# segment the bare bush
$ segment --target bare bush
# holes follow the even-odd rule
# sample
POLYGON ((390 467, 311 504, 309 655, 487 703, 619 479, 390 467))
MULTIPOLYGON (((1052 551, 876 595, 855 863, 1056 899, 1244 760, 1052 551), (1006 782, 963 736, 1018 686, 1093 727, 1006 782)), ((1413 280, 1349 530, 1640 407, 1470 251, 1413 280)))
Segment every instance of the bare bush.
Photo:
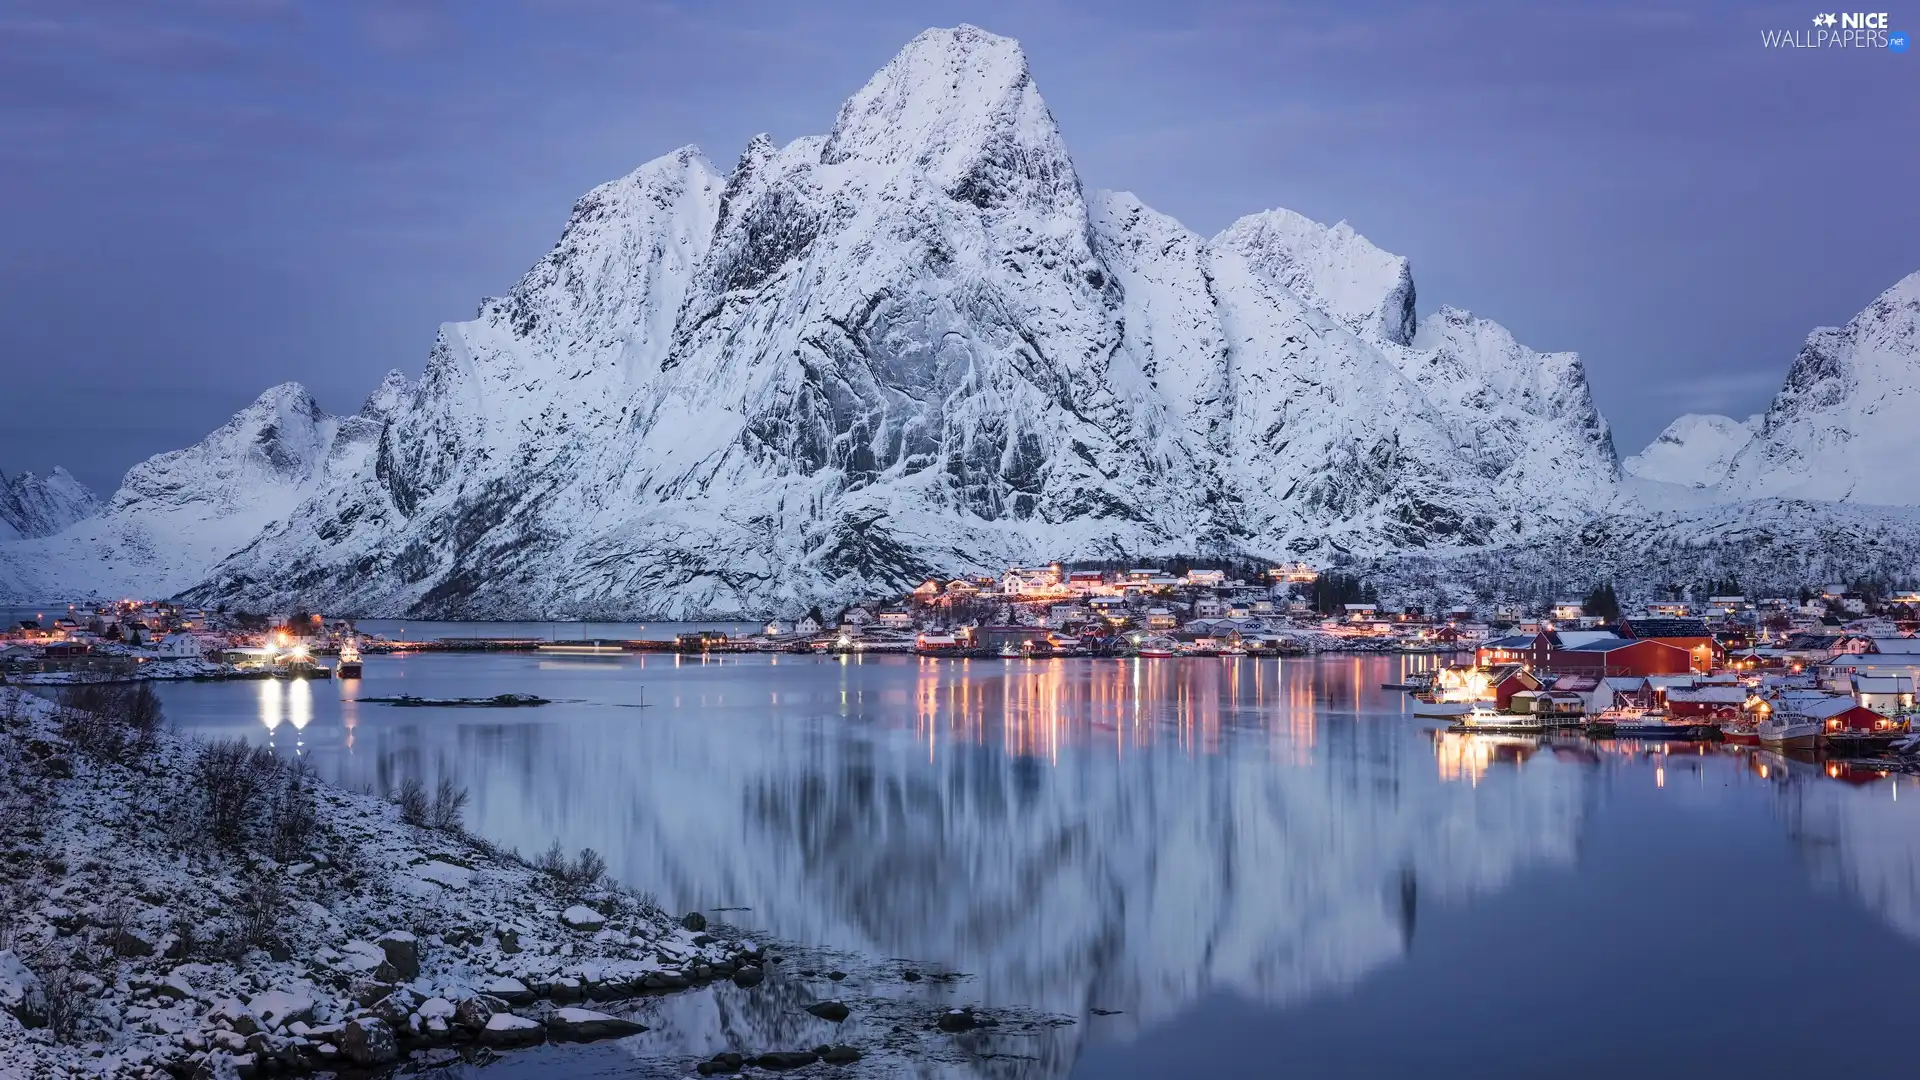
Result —
POLYGON ((42 987, 45 999, 44 1014, 45 1025, 55 1043, 72 1043, 77 1040, 81 1020, 87 1008, 86 997, 77 977, 69 967, 63 965, 42 981, 42 987))
POLYGON ((430 820, 431 808, 423 782, 416 777, 407 777, 400 785, 393 795, 393 800, 399 807, 402 820, 407 824, 422 827, 427 826, 430 820))
POLYGON ((606 875, 607 865, 604 858, 591 848, 583 848, 575 860, 569 860, 557 839, 548 850, 532 862, 534 868, 549 875, 562 885, 577 888, 587 888, 601 884, 606 875))
POLYGON ((238 924, 237 943, 241 951, 250 948, 271 946, 276 940, 276 933, 282 901, 277 889, 265 879, 256 879, 246 886, 238 901, 238 924))
POLYGON ((311 766, 303 759, 299 759, 282 770, 268 807, 266 823, 267 843, 272 856, 284 862, 298 858, 308 852, 319 825, 319 813, 313 789, 316 783, 311 766))
POLYGON ((442 777, 437 786, 430 815, 431 827, 441 831, 457 833, 462 832, 464 827, 464 812, 470 798, 468 789, 458 786, 449 778, 442 777))
POLYGON ((243 738, 212 742, 202 749, 195 763, 196 778, 205 803, 205 819, 208 832, 216 843, 232 848, 243 847, 247 839, 248 828, 259 812, 265 795, 281 768, 279 761, 268 748, 249 745, 243 738))
POLYGON ((82 753, 101 761, 128 762, 152 752, 165 719, 161 702, 149 682, 134 683, 84 683, 65 686, 59 698, 62 732, 82 753))

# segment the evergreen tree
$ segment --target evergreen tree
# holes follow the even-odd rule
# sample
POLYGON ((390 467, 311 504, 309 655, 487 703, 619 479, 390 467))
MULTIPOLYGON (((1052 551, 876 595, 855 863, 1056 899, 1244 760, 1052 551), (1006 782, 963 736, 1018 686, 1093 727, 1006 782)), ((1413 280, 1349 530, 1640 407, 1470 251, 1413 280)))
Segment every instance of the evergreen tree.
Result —
POLYGON ((1620 605, 1613 585, 1610 581, 1594 586, 1583 600, 1582 609, 1586 615, 1599 617, 1609 622, 1617 621, 1620 615, 1620 605))

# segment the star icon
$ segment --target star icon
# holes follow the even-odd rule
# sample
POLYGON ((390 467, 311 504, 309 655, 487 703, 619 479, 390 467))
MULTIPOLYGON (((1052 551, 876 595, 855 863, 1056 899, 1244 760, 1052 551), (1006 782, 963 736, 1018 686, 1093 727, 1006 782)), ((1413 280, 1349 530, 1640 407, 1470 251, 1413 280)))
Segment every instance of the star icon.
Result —
POLYGON ((1834 26, 1837 20, 1835 15, 1831 13, 1824 14, 1825 25, 1830 28, 1834 26))

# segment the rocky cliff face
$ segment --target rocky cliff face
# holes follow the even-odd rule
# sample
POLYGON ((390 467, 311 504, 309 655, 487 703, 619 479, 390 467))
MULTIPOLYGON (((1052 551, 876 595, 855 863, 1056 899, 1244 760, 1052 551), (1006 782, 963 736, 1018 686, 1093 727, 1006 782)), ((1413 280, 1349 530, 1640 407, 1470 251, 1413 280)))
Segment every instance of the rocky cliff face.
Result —
POLYGON ((1820 328, 1811 333, 1789 370, 1784 385, 1762 418, 1754 438, 1733 460, 1722 487, 1736 497, 1780 496, 1887 505, 1920 505, 1920 471, 1911 464, 1920 458, 1920 429, 1912 420, 1920 411, 1920 271, 1895 284, 1841 328, 1820 328))
POLYGON ((97 497, 63 468, 57 467, 44 479, 29 471, 10 477, 0 471, 0 541, 46 536, 96 513, 100 506, 97 497))

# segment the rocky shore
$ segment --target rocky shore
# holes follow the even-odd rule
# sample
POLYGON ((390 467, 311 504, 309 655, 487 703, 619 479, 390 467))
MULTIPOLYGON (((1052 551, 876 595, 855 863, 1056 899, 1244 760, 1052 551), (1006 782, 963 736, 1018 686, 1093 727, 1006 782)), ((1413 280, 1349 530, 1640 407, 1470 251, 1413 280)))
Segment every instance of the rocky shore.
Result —
MULTIPOLYGON (((108 702, 97 712, 0 686, 0 1076, 245 1077, 325 1071, 376 1072, 427 1052, 617 1037, 641 1031, 632 1004, 722 980, 747 988, 762 981, 766 949, 693 913, 674 919, 642 895, 612 886, 592 852, 528 860, 465 835, 457 826, 462 793, 413 794, 416 805, 328 787, 299 766, 237 743, 201 745, 108 702)), ((857 1061, 862 1052, 842 1044, 779 1051, 832 1061, 857 1061)))

